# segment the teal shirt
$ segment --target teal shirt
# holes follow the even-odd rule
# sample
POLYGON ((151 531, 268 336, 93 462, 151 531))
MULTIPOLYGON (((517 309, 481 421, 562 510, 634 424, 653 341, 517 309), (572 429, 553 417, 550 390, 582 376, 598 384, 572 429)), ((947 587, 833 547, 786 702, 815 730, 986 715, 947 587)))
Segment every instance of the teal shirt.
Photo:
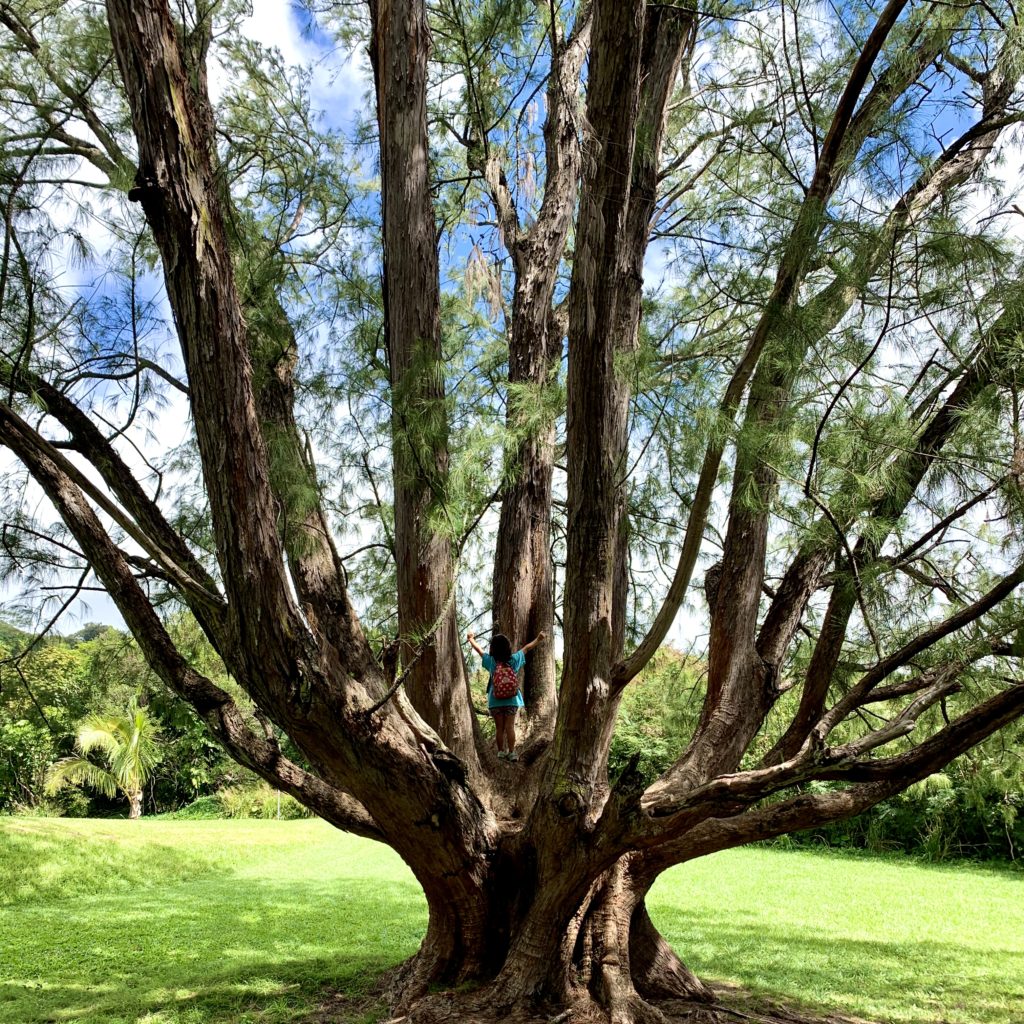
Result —
MULTIPOLYGON (((482 666, 490 673, 487 688, 488 708, 515 707, 525 707, 521 690, 517 691, 514 697, 501 700, 497 699, 493 696, 493 677, 496 666, 496 660, 489 654, 483 654, 482 659, 482 666)), ((517 676, 525 664, 525 654, 521 650, 514 653, 508 663, 517 676)))

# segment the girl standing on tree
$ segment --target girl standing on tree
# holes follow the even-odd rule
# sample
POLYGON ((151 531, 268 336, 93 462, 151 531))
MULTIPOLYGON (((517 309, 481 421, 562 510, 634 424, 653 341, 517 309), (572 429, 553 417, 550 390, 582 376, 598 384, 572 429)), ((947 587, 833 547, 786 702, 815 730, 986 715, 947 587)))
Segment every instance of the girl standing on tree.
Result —
POLYGON ((515 720, 517 710, 525 705, 516 679, 512 694, 506 694, 506 687, 511 688, 508 672, 514 680, 525 663, 525 653, 539 644, 546 634, 542 630, 536 638, 514 653, 509 639, 503 634, 494 634, 490 640, 489 651, 486 655, 472 633, 467 633, 467 641, 476 653, 481 656, 483 668, 489 672, 487 691, 489 711, 495 721, 498 758, 517 762, 518 757, 514 750, 516 741, 515 720))

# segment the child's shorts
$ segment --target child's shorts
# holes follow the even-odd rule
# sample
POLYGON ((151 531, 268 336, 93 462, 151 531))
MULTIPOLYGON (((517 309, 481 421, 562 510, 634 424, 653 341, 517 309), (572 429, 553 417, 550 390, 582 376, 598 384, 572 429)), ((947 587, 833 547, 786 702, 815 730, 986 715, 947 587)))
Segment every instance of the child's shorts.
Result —
POLYGON ((515 715, 519 708, 516 706, 503 706, 501 707, 493 707, 489 708, 489 712, 493 717, 515 715))

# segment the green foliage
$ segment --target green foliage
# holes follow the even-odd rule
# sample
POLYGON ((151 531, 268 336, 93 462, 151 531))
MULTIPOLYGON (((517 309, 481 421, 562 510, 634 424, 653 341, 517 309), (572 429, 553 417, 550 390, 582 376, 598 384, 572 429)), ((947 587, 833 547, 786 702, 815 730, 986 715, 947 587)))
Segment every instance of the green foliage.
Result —
POLYGON ((159 729, 146 710, 133 698, 124 713, 87 716, 76 728, 75 753, 54 763, 47 772, 46 791, 52 797, 68 784, 88 786, 111 798, 119 791, 131 801, 139 801, 153 771, 161 759, 159 729), (89 759, 88 755, 96 751, 105 763, 100 765, 89 759))
POLYGON ((213 820, 226 817, 219 796, 204 796, 174 811, 167 813, 161 817, 171 820, 189 821, 194 820, 213 820))
MULTIPOLYGON (((121 805, 94 791, 89 799, 78 789, 65 788, 52 798, 44 792, 48 767, 71 752, 79 722, 90 716, 108 718, 136 699, 145 704, 146 713, 159 731, 163 759, 151 770, 146 788, 147 807, 166 810, 190 803, 198 797, 254 777, 229 759, 190 706, 169 692, 147 666, 135 641, 115 628, 86 626, 71 638, 42 640, 26 651, 34 638, 25 633, 20 660, 0 665, 0 811, 78 815, 121 811, 121 805)), ((243 708, 247 703, 192 617, 175 615, 167 623, 181 651, 196 668, 236 695, 243 708)))
POLYGON ((221 809, 221 815, 226 818, 285 819, 289 820, 312 817, 312 812, 289 795, 281 793, 262 781, 251 784, 246 784, 226 787, 220 790, 214 798, 221 809))
POLYGON ((31 635, 6 622, 0 621, 0 643, 7 652, 11 654, 19 653, 32 639, 31 635))
POLYGON ((72 733, 77 722, 97 706, 98 690, 87 671, 88 656, 83 649, 58 640, 29 646, 35 638, 23 634, 16 648, 0 647, 0 810, 37 805, 44 797, 45 776, 48 767, 62 752, 65 738, 72 733))
POLYGON ((630 684, 623 697, 609 755, 609 774, 615 779, 636 758, 635 768, 646 787, 664 772, 680 755, 696 724, 704 694, 701 664, 666 647, 660 651, 637 680, 630 684))

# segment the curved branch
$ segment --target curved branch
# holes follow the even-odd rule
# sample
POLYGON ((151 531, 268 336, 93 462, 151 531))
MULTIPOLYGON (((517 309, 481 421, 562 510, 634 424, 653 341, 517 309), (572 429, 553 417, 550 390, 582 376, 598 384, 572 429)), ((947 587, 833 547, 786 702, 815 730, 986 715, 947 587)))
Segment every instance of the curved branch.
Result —
MULTIPOLYGON (((961 413, 1001 371, 1017 372, 1012 348, 1008 344, 1024 324, 1024 291, 1013 295, 971 364, 967 367, 942 406, 924 427, 913 450, 896 457, 892 478, 901 484, 891 487, 874 506, 869 517, 877 526, 870 535, 862 536, 853 549, 854 568, 859 571, 878 555, 893 526, 909 504, 925 476, 958 424, 961 413), (882 524, 888 525, 887 531, 877 529, 882 524)), ((840 657, 848 625, 857 601, 855 588, 850 584, 834 588, 806 673, 800 705, 787 731, 766 756, 766 764, 792 756, 822 714, 833 674, 840 657)))
MULTIPOLYGON (((906 753, 882 759, 860 759, 856 756, 860 751, 854 750, 849 762, 816 776, 828 780, 847 780, 861 782, 899 781, 901 788, 942 768, 956 757, 982 741, 999 729, 1024 715, 1024 683, 1016 683, 978 705, 906 753)), ((846 748, 837 748, 838 753, 846 748)))
POLYGON ((827 736, 835 726, 857 707, 865 703, 875 686, 918 655, 949 635, 976 621, 997 605, 1024 581, 1024 561, 1017 568, 1002 579, 980 598, 921 633, 872 667, 834 708, 826 714, 815 728, 815 732, 822 737, 827 736))
POLYGON ((25 395, 34 395, 71 436, 73 448, 95 467, 106 485, 147 535, 173 558, 175 562, 207 592, 217 594, 217 584, 191 552, 182 538, 167 522, 156 503, 146 494, 114 447, 93 422, 68 396, 34 372, 0 363, 0 383, 25 395))
MULTIPOLYGON (((51 461, 65 477, 91 498, 103 511, 152 557, 178 588, 215 614, 223 614, 224 603, 215 591, 208 590, 204 584, 210 579, 189 552, 187 565, 195 565, 202 574, 199 579, 194 578, 187 567, 180 565, 170 553, 74 466, 48 441, 31 427, 5 403, 0 403, 0 435, 26 465, 32 451, 51 461)), ((168 538, 177 541, 175 547, 187 551, 180 539, 164 524, 168 538)), ((163 521, 161 516, 154 524, 159 526, 163 521)))
POLYGON ((32 474, 71 531, 141 647, 150 666, 171 689, 189 702, 233 757, 334 824, 359 834, 381 839, 381 832, 359 802, 283 757, 276 745, 257 737, 246 724, 240 710, 228 694, 192 668, 178 650, 133 575, 127 560, 109 538, 72 475, 26 424, 0 404, 0 436, 32 474))
POLYGON ((0 23, 6 26, 19 43, 36 61, 47 78, 70 103, 103 148, 103 152, 69 133, 57 131, 52 119, 52 111, 39 105, 41 115, 51 127, 51 135, 73 148, 111 178, 115 177, 118 170, 132 167, 131 161, 126 156, 102 118, 90 102, 84 90, 74 88, 48 61, 43 48, 31 28, 7 2, 0 5, 0 23))

